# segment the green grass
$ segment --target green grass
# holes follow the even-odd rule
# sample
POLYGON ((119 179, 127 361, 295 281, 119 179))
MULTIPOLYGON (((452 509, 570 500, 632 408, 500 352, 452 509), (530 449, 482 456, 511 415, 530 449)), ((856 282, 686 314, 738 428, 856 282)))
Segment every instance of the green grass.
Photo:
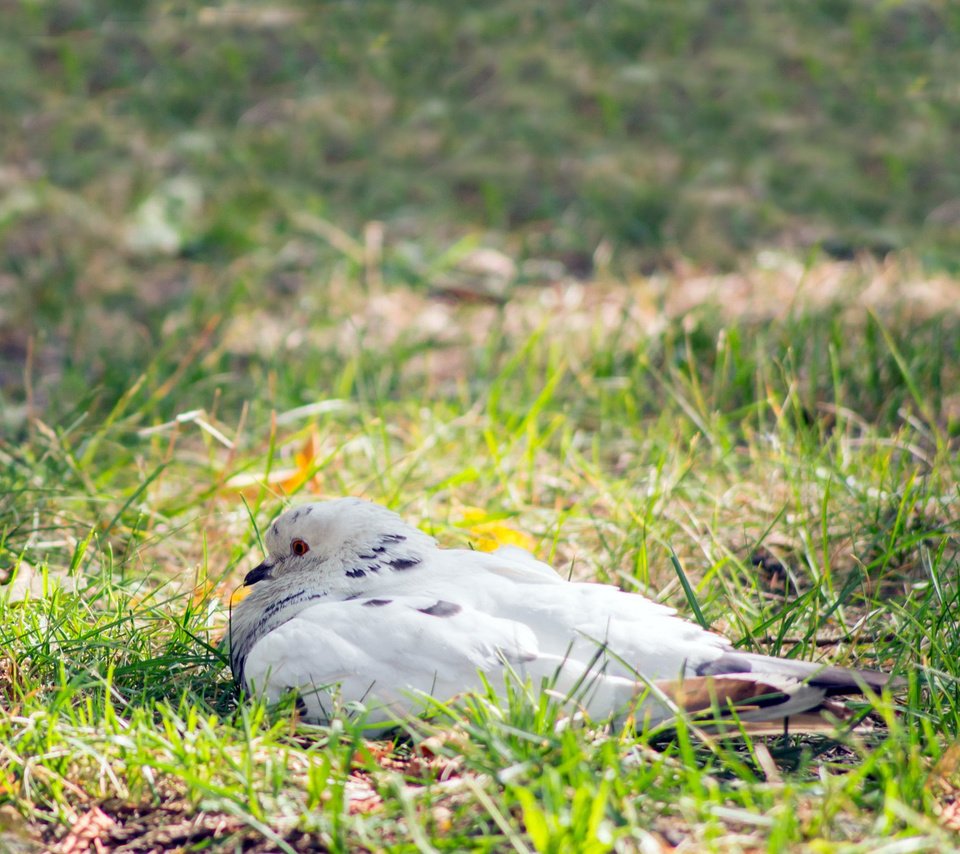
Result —
POLYGON ((0 52, 0 638, 0 850, 47 850, 102 812, 99 840, 126 850, 648 851, 682 843, 689 850, 918 851, 956 848, 960 649, 960 285, 955 278, 957 166, 953 142, 958 21, 950 6, 828 2, 774 10, 755 4, 432 4, 340 3, 270 7, 274 24, 233 6, 17 3, 5 10, 0 52), (612 731, 601 722, 559 722, 556 708, 530 692, 460 698, 393 741, 371 741, 349 720, 325 728, 297 725, 292 705, 269 710, 238 697, 220 647, 231 592, 260 555, 257 530, 290 500, 357 493, 389 504, 450 546, 481 542, 480 518, 529 534, 537 554, 565 573, 646 591, 727 634, 744 649, 899 672, 909 688, 878 703, 871 735, 706 740, 683 721, 675 734, 612 731), (869 254, 890 245, 914 250, 880 260, 869 254))
MULTIPOLYGON (((110 839, 177 833, 184 816, 206 815, 191 843, 231 846, 262 837, 266 848, 319 841, 338 851, 365 846, 601 851, 656 835, 711 848, 872 845, 893 837, 953 845, 936 818, 955 770, 932 770, 958 734, 956 440, 932 389, 954 387, 956 361, 930 345, 947 333, 944 318, 898 335, 871 319, 838 335, 839 311, 753 326, 744 323, 686 333, 673 321, 660 336, 602 342, 598 320, 580 346, 564 346, 563 320, 515 340, 503 321, 486 329, 488 341, 440 351, 467 364, 458 380, 445 385, 400 343, 338 360, 310 346, 285 362, 258 365, 274 382, 271 400, 254 398, 243 375, 218 372, 223 390, 206 401, 226 413, 249 401, 244 427, 208 416, 231 443, 229 448, 190 421, 142 435, 175 415, 175 400, 157 396, 179 366, 163 351, 147 367, 144 381, 99 416, 28 427, 18 443, 4 442, 4 544, 7 560, 47 573, 47 590, 3 606, 2 790, 35 835, 52 841, 95 803, 118 821, 110 839), (650 587, 689 612, 669 556, 675 549, 705 618, 749 648, 899 671, 911 685, 895 706, 881 706, 884 723, 874 737, 702 743, 683 730, 672 740, 556 724, 556 711, 520 694, 502 708, 481 697, 445 709, 414 739, 368 747, 355 725, 294 729, 290 709, 271 712, 239 701, 217 645, 226 618, 225 597, 259 553, 248 511, 263 524, 283 503, 271 488, 233 489, 230 479, 288 468, 308 435, 315 436, 310 488, 325 494, 360 493, 389 502, 451 545, 469 540, 457 509, 472 504, 535 536, 537 553, 579 576, 650 587), (305 388, 337 388, 344 405, 295 418, 305 388), (764 574, 751 564, 761 545, 777 556, 779 574, 764 574), (410 751, 431 732, 444 737, 431 760, 410 751), (864 366, 865 328, 871 328, 878 359, 864 366)), ((220 347, 212 340, 198 359, 207 361, 220 347)))

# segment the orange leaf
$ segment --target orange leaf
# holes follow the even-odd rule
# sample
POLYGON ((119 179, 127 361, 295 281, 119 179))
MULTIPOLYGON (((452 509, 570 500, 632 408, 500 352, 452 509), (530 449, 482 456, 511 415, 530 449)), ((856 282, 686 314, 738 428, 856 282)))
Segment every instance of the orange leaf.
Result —
POLYGON ((294 453, 293 466, 273 469, 269 472, 239 474, 229 478, 226 482, 226 488, 241 492, 246 495, 254 495, 265 485, 272 486, 288 494, 294 493, 306 484, 311 483, 316 491, 320 491, 322 483, 315 470, 317 459, 321 456, 323 449, 319 434, 315 427, 311 427, 309 434, 300 449, 294 453))
POLYGON ((319 434, 315 427, 311 428, 306 440, 300 450, 294 454, 295 469, 286 479, 279 482, 279 487, 289 494, 294 492, 316 476, 314 470, 315 463, 322 450, 319 434))

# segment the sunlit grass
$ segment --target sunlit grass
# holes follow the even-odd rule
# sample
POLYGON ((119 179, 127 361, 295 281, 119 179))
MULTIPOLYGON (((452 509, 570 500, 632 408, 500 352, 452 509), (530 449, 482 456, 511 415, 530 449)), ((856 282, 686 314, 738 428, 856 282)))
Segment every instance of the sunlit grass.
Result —
POLYGON ((288 406, 272 414, 251 398, 242 431, 218 414, 179 421, 154 410, 156 393, 179 368, 162 352, 104 415, 31 429, 17 445, 5 444, 4 554, 18 572, 5 591, 32 575, 31 593, 4 604, 1 732, 5 797, 47 841, 59 837, 95 803, 139 834, 200 811, 224 816, 224 841, 258 838, 295 849, 309 837, 340 851, 377 843, 530 850, 604 850, 654 837, 729 850, 747 845, 862 844, 896 835, 947 845, 938 816, 945 802, 929 776, 958 731, 956 615, 958 611, 955 441, 935 404, 911 411, 911 402, 949 369, 916 326, 909 336, 888 330, 890 394, 871 387, 872 368, 856 364, 862 333, 833 341, 831 360, 844 368, 825 377, 813 372, 814 352, 781 343, 816 339, 824 320, 800 315, 765 328, 740 324, 684 336, 675 328, 633 350, 563 347, 547 327, 517 346, 500 332, 501 351, 458 354, 488 364, 487 373, 425 399, 391 355, 362 357, 341 405, 302 410, 302 367, 290 362, 270 393, 288 406), (360 722, 340 721, 334 728, 297 727, 293 706, 270 712, 237 696, 219 645, 231 592, 258 551, 256 529, 284 504, 283 489, 300 494, 361 494, 388 502, 449 544, 468 542, 478 512, 528 536, 536 552, 568 573, 646 590, 719 628, 745 648, 900 672, 911 681, 871 738, 701 741, 683 725, 671 738, 558 723, 556 708, 521 690, 504 705, 482 697, 457 701, 395 743, 366 743, 360 722), (891 409, 907 371, 915 390, 891 409), (418 760, 418 743, 433 732, 431 752, 418 760), (751 348, 729 353, 729 341, 750 339, 751 348), (620 361, 613 371, 586 367, 620 361))

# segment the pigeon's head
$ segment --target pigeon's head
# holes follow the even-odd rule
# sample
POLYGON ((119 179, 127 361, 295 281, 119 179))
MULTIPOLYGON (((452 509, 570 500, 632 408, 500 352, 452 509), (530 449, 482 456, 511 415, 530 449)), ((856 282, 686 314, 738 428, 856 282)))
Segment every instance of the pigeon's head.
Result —
POLYGON ((432 538, 407 524, 396 514, 382 506, 356 498, 343 498, 303 505, 286 511, 270 524, 265 536, 268 554, 264 561, 245 576, 244 584, 248 586, 272 580, 314 577, 318 581, 336 586, 339 579, 356 580, 377 573, 410 568, 421 563, 423 550, 434 545, 432 538))

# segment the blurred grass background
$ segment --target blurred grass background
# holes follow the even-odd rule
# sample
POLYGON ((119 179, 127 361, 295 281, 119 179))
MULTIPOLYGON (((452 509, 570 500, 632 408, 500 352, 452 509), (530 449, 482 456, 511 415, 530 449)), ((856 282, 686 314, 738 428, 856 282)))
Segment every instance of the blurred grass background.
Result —
POLYGON ((629 263, 654 263, 675 253, 710 264, 730 263, 740 252, 773 243, 801 248, 825 244, 833 253, 913 247, 922 257, 949 263, 957 248, 960 223, 960 165, 955 138, 960 127, 960 13, 953 3, 829 0, 784 6, 755 2, 597 3, 294 3, 275 5, 75 2, 5 4, 3 117, 8 176, 78 194, 109 217, 128 213, 163 180, 188 175, 199 183, 204 213, 185 238, 185 250, 198 259, 237 255, 284 236, 292 211, 302 208, 326 215, 349 230, 379 218, 408 234, 444 239, 477 229, 508 235, 515 253, 560 254, 587 264, 597 243, 606 238, 629 263))
POLYGON ((956 270, 960 238, 960 10, 954 3, 829 0, 784 6, 755 2, 591 3, 332 2, 252 4, 61 2, 3 2, 0 54, 0 388, 8 403, 23 398, 22 369, 30 338, 38 374, 67 371, 56 401, 75 403, 93 383, 110 390, 170 335, 194 336, 214 315, 240 312, 244 304, 322 319, 324 298, 316 292, 372 266, 380 283, 427 289, 476 246, 496 248, 521 265, 511 281, 633 276, 658 270, 736 270, 764 249, 779 248, 801 258, 876 256, 901 249, 927 269, 956 270))

